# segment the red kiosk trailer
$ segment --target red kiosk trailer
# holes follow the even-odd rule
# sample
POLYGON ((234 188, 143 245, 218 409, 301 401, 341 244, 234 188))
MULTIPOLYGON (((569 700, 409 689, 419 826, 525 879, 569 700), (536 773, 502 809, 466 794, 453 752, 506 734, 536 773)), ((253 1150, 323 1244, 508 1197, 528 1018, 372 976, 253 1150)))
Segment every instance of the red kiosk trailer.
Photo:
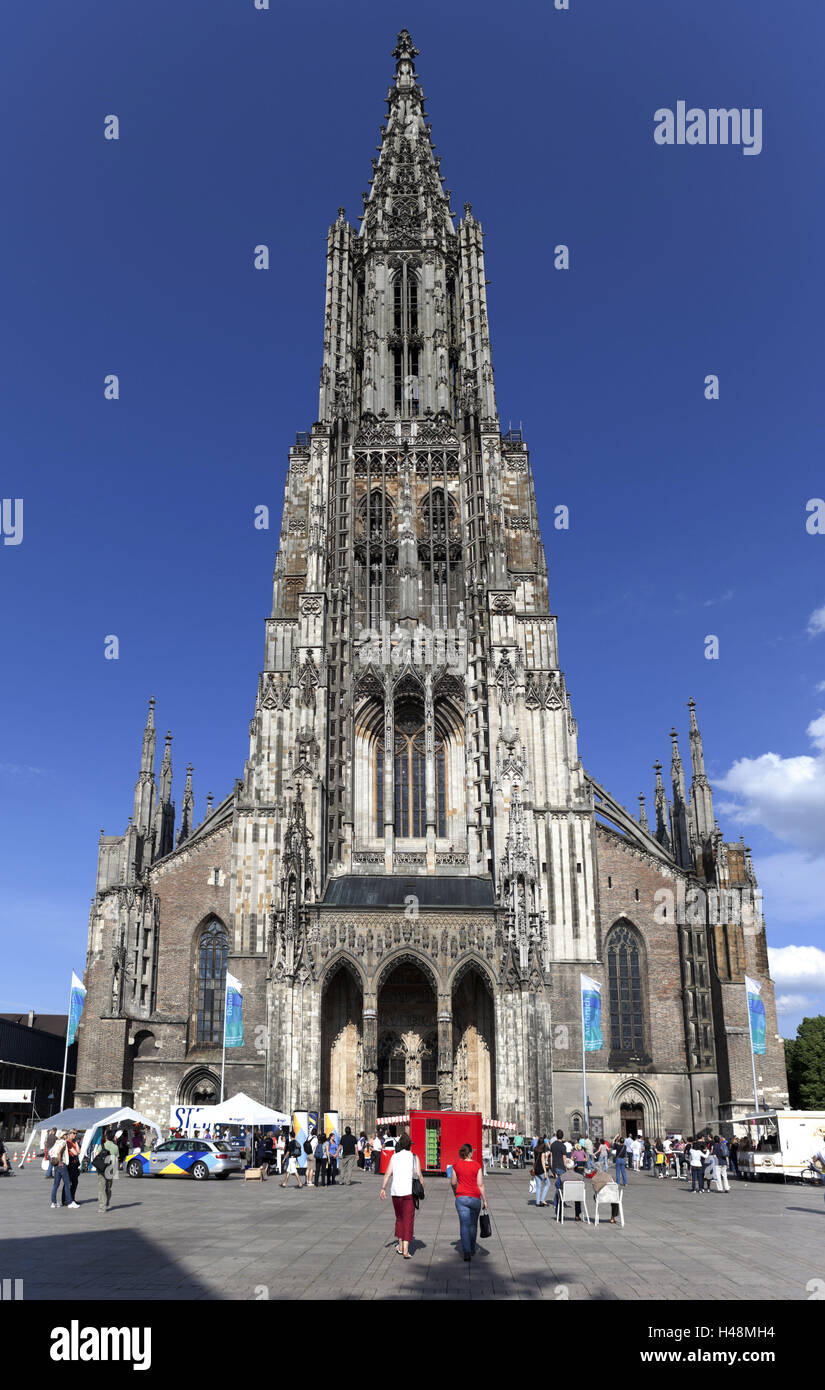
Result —
POLYGON ((482 1150, 482 1116, 480 1112, 434 1111, 411 1110, 409 1118, 412 1150, 418 1157, 424 1173, 442 1173, 458 1159, 459 1149, 465 1142, 472 1145, 475 1157, 481 1160, 482 1150))

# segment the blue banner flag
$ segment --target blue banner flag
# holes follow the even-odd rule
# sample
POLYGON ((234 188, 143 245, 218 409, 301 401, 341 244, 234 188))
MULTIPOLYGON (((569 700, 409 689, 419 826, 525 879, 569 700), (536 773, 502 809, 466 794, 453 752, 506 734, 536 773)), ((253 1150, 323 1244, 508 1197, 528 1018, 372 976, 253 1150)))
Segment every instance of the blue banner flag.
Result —
POLYGON ((72 978, 67 1042, 67 1046, 71 1046, 74 1042, 85 1002, 86 990, 81 980, 72 971, 72 978))
POLYGON ((242 983, 227 971, 226 988, 225 1047, 238 1047, 244 1045, 243 1022, 243 990, 242 983))
POLYGON ((587 975, 580 974, 581 987, 583 1027, 584 1035, 584 1049, 588 1052, 601 1050, 604 1045, 601 1022, 601 985, 587 975))
POLYGON ((766 1017, 764 1003, 761 998, 762 985, 745 975, 748 1004, 752 1049, 753 1055, 764 1055, 766 1051, 766 1017))

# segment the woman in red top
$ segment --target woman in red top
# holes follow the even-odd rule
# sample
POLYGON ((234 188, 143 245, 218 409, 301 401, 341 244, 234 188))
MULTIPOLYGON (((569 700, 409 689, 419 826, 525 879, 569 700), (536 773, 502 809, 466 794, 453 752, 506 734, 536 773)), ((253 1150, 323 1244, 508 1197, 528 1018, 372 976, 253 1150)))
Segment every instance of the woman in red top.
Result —
POLYGON ((471 1144, 463 1144, 459 1151, 459 1158, 453 1166, 450 1180, 455 1193, 455 1202, 460 1224, 460 1234, 463 1259, 468 1262, 476 1251, 478 1221, 483 1203, 486 1208, 486 1193, 484 1185, 482 1163, 472 1158, 473 1151, 471 1144))

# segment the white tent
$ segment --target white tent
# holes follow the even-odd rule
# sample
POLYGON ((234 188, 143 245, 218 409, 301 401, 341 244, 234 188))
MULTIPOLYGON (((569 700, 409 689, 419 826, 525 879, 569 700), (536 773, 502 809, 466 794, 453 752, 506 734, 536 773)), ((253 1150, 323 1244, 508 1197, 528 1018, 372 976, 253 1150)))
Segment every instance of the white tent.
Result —
POLYGON ((266 1106, 241 1092, 213 1107, 207 1112, 213 1132, 215 1124, 234 1125, 250 1125, 256 1127, 289 1125, 291 1121, 289 1115, 266 1106))
POLYGON ((80 1108, 64 1110, 46 1119, 38 1121, 27 1142, 19 1166, 25 1161, 25 1157, 36 1137, 40 1132, 40 1146, 44 1144, 47 1133, 52 1128, 84 1132, 79 1155, 82 1162, 94 1137, 101 1129, 125 1120, 141 1124, 154 1130, 160 1142, 163 1137, 160 1127, 152 1120, 128 1107, 107 1107, 103 1108, 80 1108))

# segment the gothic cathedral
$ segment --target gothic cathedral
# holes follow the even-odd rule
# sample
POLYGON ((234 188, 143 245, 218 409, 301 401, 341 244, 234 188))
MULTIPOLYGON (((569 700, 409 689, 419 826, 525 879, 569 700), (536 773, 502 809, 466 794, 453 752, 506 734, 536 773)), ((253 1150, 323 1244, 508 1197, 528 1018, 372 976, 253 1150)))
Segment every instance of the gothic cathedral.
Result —
POLYGON ((150 704, 132 817, 124 836, 101 836, 85 975, 88 994, 80 1035, 77 1104, 130 1104, 167 1125, 171 1105, 218 1099, 226 967, 243 982, 245 1042, 227 1054, 226 1095, 242 1090, 281 1109, 333 1109, 358 1130, 412 1109, 474 1109, 525 1128, 694 1134, 753 1111, 753 1091, 745 973, 762 983, 768 1050, 759 1059, 762 1099, 787 1104, 785 1070, 753 866, 743 842, 726 842, 716 822, 693 701, 690 705, 690 787, 673 730, 670 796, 656 764, 655 824, 630 816, 584 768, 558 648, 528 452, 520 431, 501 432, 495 395, 481 226, 467 203, 456 228, 427 123, 410 34, 401 31, 379 151, 358 231, 340 210, 328 236, 323 360, 317 421, 290 449, 280 542, 244 777, 195 825, 190 765, 176 834, 169 735, 156 782, 154 700, 150 704), (581 972, 601 983, 603 1047, 587 1055, 587 1100, 582 1092, 581 972))

